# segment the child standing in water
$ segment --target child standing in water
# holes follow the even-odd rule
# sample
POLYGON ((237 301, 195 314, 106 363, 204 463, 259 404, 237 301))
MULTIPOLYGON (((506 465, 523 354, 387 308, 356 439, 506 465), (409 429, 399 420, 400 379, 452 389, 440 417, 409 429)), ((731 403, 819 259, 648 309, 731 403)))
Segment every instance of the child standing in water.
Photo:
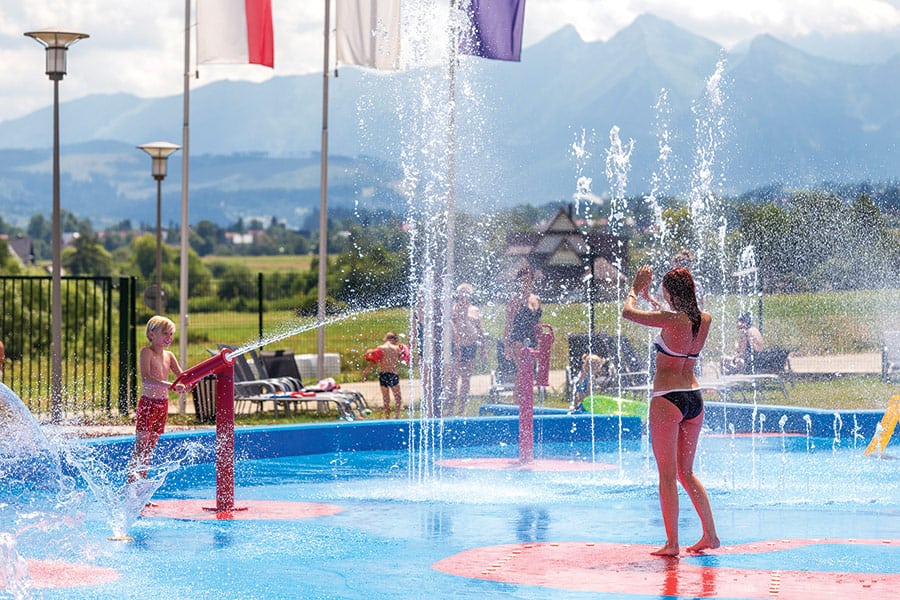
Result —
MULTIPOLYGON (((134 450, 128 465, 128 483, 147 477, 147 469, 154 449, 160 437, 164 432, 167 419, 170 386, 168 378, 171 373, 176 377, 181 374, 182 370, 174 354, 167 349, 172 343, 176 328, 174 322, 164 316, 155 315, 149 320, 146 327, 146 335, 150 344, 141 350, 139 360, 142 390, 136 413, 136 434, 134 450)), ((187 392, 187 386, 179 383, 175 390, 179 393, 187 392)))
POLYGON ((397 372, 399 363, 403 354, 403 349, 399 343, 399 339, 396 333, 388 331, 384 338, 384 343, 376 348, 366 352, 366 359, 368 363, 362 374, 362 378, 364 382, 370 370, 377 364, 380 371, 379 380, 384 410, 384 418, 390 418, 390 397, 393 393, 395 404, 395 418, 399 419, 402 405, 401 391, 399 383, 400 379, 397 372))

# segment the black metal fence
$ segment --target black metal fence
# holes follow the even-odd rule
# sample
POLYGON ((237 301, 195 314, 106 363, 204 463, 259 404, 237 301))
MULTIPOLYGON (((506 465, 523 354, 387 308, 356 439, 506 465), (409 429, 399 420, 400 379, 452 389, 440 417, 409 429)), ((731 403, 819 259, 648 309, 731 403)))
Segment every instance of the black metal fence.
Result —
MULTIPOLYGON (((134 328, 134 279, 105 277, 62 277, 62 325, 61 356, 63 391, 63 417, 106 415, 125 413, 134 406, 136 386, 134 328)), ((51 331, 51 278, 45 277, 7 276, 0 278, 0 339, 4 342, 7 359, 2 374, 2 381, 14 390, 33 413, 50 413, 51 331)))
MULTIPOLYGON (((143 326, 154 312, 146 292, 153 284, 133 277, 62 277, 62 376, 63 388, 61 413, 64 419, 74 418, 87 419, 99 417, 133 414, 139 391, 137 361, 138 343, 144 341, 143 326)), ((51 414, 51 278, 44 276, 0 276, 0 339, 5 345, 6 362, 0 373, 0 380, 16 392, 32 413, 42 416, 51 414)), ((253 273, 237 286, 234 280, 210 280, 205 294, 191 298, 191 309, 195 315, 190 332, 192 352, 203 352, 205 340, 214 348, 216 342, 242 340, 262 335, 264 309, 280 296, 276 278, 264 278, 262 273, 253 273)), ((175 294, 170 294, 165 313, 177 321, 178 307, 175 294)), ((205 353, 189 357, 188 363, 205 358, 205 353)))

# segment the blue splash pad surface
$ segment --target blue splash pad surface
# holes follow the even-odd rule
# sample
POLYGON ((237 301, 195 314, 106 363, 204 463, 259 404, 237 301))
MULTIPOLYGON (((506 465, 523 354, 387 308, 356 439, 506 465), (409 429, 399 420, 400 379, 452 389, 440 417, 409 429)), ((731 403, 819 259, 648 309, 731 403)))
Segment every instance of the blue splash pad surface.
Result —
MULTIPOLYGON (((609 443, 541 444, 537 457, 589 460, 616 465, 611 471, 584 473, 545 473, 437 468, 402 451, 349 452, 242 461, 236 464, 236 501, 257 499, 332 503, 344 509, 334 516, 288 521, 185 521, 143 517, 130 529, 133 543, 108 542, 105 523, 92 514, 86 536, 94 564, 115 568, 121 575, 120 581, 94 587, 41 590, 43 598, 361 598, 618 598, 622 595, 564 591, 553 587, 518 585, 448 575, 434 570, 433 563, 471 548, 531 542, 608 542, 626 544, 658 544, 664 539, 656 492, 655 467, 643 440, 619 446, 609 443)), ((696 467, 709 492, 724 545, 795 538, 900 539, 900 461, 862 457, 863 443, 853 448, 822 437, 708 437, 702 439, 696 467)), ((899 573, 899 547, 862 547, 833 544, 754 554, 713 554, 681 561, 744 569, 843 570, 864 573, 899 573)), ((202 463, 173 472, 155 499, 215 498, 215 473, 212 465, 202 463)), ((685 546, 699 537, 699 522, 682 494, 681 529, 685 546)), ((514 446, 443 451, 443 458, 516 455, 514 446)))

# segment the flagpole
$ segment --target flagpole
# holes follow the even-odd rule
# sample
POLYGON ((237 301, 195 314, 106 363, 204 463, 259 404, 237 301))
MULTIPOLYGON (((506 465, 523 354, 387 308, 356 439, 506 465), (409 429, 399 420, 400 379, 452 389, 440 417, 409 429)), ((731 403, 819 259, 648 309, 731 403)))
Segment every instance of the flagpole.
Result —
POLYGON ((327 250, 327 188, 328 132, 329 51, 330 33, 330 0, 324 0, 325 15, 324 20, 323 82, 322 117, 321 150, 320 162, 321 166, 320 185, 320 209, 319 232, 317 319, 318 326, 317 333, 317 376, 320 380, 325 377, 324 364, 325 341, 326 294, 327 250))
MULTIPOLYGON (((455 276, 455 157, 456 71, 458 56, 457 52, 459 32, 454 13, 457 7, 457 0, 451 0, 450 4, 451 16, 450 21, 451 25, 448 69, 449 83, 448 93, 450 109, 448 128, 448 161, 447 208, 447 223, 446 227, 447 245, 445 269, 446 276, 443 295, 444 303, 443 315, 445 319, 449 319, 451 313, 450 309, 452 292, 455 276)), ((443 328, 445 338, 443 346, 445 357, 449 358, 449 350, 451 346, 449 339, 451 328, 448 326, 443 328)))
MULTIPOLYGON (((190 34, 191 0, 185 0, 184 80, 183 105, 182 154, 181 211, 179 301, 180 325, 179 352, 181 365, 189 364, 187 353, 188 331, 188 255, 189 233, 189 133, 190 75, 190 34)), ((183 392, 179 397, 179 413, 184 415, 186 407, 186 396, 183 392)))

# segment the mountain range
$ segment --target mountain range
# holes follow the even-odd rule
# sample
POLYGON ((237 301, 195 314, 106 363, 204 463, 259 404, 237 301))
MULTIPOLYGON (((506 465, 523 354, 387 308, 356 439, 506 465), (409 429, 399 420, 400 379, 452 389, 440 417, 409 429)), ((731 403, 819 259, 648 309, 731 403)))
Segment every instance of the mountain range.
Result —
MULTIPOLYGON (((699 157, 709 156, 710 144, 716 143, 713 170, 715 190, 732 196, 767 185, 792 187, 895 179, 900 124, 898 56, 870 65, 812 55, 765 34, 732 52, 652 15, 643 15, 606 42, 585 42, 568 26, 525 50, 520 64, 463 57, 456 70, 455 137, 458 206, 478 211, 496 206, 566 201, 574 195, 578 175, 590 176, 595 195, 610 193, 605 166, 611 128, 617 125, 622 141, 634 140, 627 193, 644 194, 665 173, 666 193, 684 195, 697 183, 699 157), (667 132, 671 155, 660 163, 659 131, 667 132), (722 95, 721 109, 710 109, 709 92, 722 95), (586 155, 573 149, 584 135, 586 155)), ((319 209, 322 74, 276 77, 262 83, 225 81, 199 86, 191 91, 191 222, 204 218, 225 223, 240 217, 276 217, 298 227, 319 209)), ((439 125, 447 116, 446 69, 422 68, 389 75, 344 66, 329 84, 329 206, 385 208, 404 206, 399 183, 407 163, 425 164, 417 154, 448 152, 439 125)), ((155 221, 155 187, 149 172, 149 158, 134 147, 155 139, 181 142, 182 96, 147 98, 116 94, 88 96, 61 104, 63 208, 96 222, 155 221)), ((0 195, 5 220, 19 223, 38 212, 49 213, 51 116, 49 107, 0 124, 0 195)), ((164 188, 164 222, 180 220, 180 155, 172 155, 164 188)))

